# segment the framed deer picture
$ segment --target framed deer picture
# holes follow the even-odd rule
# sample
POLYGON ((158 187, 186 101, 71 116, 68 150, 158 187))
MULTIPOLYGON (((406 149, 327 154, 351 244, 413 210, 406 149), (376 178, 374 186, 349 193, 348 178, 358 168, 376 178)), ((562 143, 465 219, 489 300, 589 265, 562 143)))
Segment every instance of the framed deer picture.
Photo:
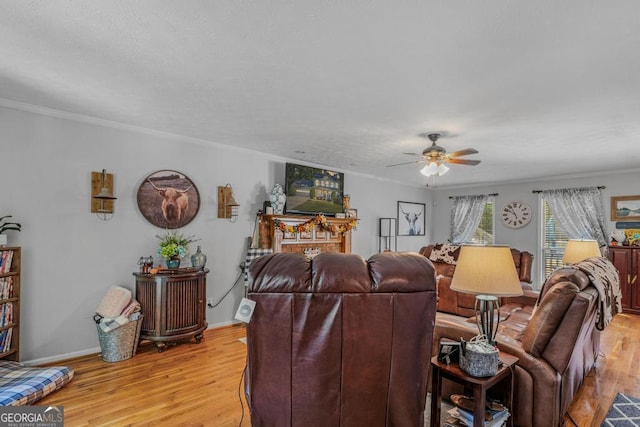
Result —
POLYGON ((398 210, 397 214, 398 222, 397 236, 421 236, 425 235, 425 203, 418 203, 398 201, 398 210))
POLYGON ((193 220, 199 210, 200 200, 199 193, 196 186, 185 174, 172 170, 159 170, 144 178, 138 189, 137 196, 138 207, 144 218, 154 225, 166 229, 175 229, 183 227, 193 220))

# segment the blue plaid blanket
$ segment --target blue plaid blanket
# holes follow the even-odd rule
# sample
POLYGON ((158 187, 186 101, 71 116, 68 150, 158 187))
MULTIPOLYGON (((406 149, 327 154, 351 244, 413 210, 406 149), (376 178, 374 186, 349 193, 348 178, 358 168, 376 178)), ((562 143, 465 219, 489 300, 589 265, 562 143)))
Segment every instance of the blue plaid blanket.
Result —
POLYGON ((0 361, 0 406, 15 406, 30 405, 56 390, 64 386, 73 378, 74 372, 70 367, 27 367, 17 362, 9 361, 0 361))

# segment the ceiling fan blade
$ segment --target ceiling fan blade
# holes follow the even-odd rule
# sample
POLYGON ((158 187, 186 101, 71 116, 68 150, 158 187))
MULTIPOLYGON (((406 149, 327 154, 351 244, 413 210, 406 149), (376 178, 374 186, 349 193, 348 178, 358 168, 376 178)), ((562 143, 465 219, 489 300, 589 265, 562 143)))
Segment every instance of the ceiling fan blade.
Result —
POLYGON ((470 148, 466 149, 465 149, 454 152, 448 154, 449 157, 456 157, 479 153, 476 149, 470 148))
POLYGON ((482 161, 478 160, 469 160, 463 159, 452 158, 444 160, 446 161, 446 162, 454 164, 471 165, 476 165, 480 163, 482 161))
POLYGON ((422 157, 422 155, 417 153, 401 153, 405 155, 415 156, 422 157))
POLYGON ((391 167, 404 165, 411 164, 420 163, 425 161, 423 160, 417 160, 415 161, 406 162, 395 164, 385 166, 387 167, 391 167))

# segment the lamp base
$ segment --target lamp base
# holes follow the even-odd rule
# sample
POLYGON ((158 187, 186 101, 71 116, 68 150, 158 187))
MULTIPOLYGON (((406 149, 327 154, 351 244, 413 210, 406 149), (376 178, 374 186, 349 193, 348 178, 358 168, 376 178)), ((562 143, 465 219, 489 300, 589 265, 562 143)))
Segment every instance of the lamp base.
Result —
POLYGON ((497 297, 490 295, 477 295, 475 302, 475 310, 476 320, 480 333, 485 336, 487 340, 490 344, 495 345, 495 338, 500 320, 499 303, 497 297), (497 311, 497 319, 495 319, 494 310, 497 311))

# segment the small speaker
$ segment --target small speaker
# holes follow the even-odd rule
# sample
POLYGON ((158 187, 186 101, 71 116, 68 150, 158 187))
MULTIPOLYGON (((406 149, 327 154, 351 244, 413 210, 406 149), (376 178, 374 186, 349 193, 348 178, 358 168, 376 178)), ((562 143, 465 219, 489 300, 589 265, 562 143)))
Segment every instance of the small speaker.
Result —
POLYGON ((253 314, 256 302, 243 297, 235 315, 235 319, 247 323, 249 323, 253 314))

